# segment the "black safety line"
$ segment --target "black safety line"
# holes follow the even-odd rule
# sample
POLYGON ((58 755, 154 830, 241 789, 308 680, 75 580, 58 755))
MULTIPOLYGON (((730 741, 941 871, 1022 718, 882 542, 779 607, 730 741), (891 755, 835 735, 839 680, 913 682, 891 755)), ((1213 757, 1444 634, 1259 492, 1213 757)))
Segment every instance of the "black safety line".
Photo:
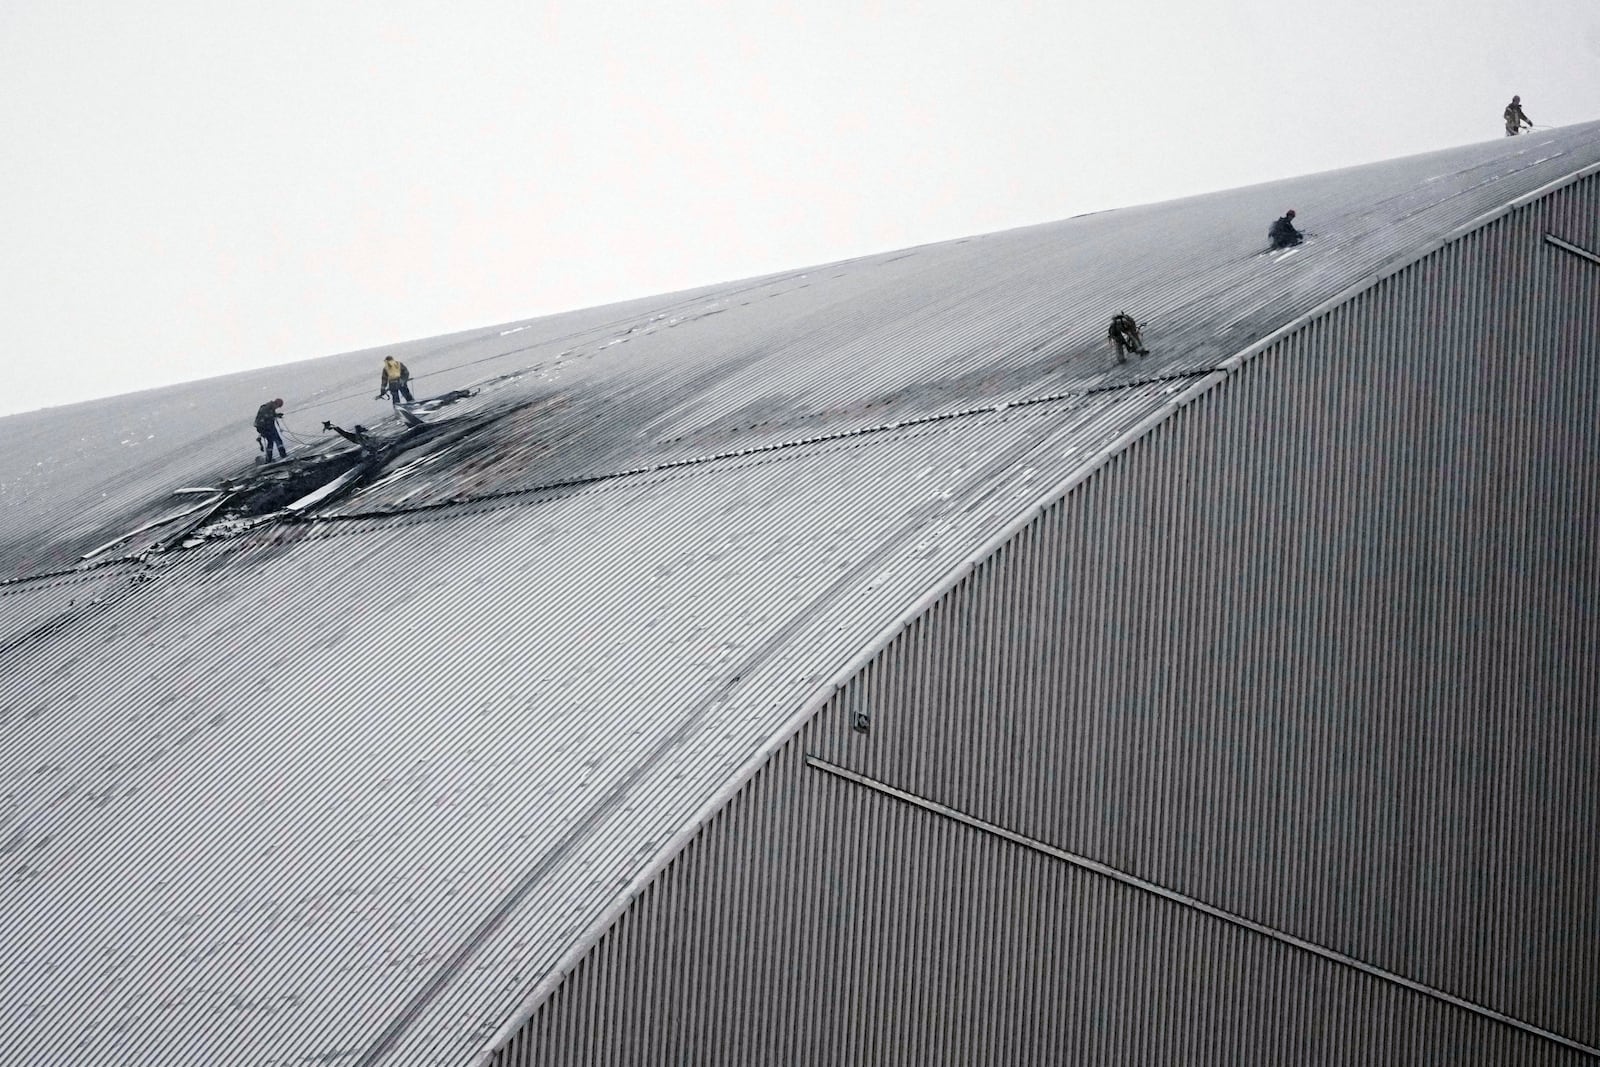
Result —
POLYGON ((390 509, 346 513, 338 515, 307 515, 295 520, 307 524, 327 524, 408 515, 597 484, 618 479, 698 466, 722 461, 847 440, 1021 408, 1060 402, 1166 382, 1186 381, 1216 373, 1220 368, 1208 367, 1199 370, 1162 375, 1072 392, 1057 393, 940 413, 724 452, 690 457, 646 466, 614 470, 531 486, 390 509))

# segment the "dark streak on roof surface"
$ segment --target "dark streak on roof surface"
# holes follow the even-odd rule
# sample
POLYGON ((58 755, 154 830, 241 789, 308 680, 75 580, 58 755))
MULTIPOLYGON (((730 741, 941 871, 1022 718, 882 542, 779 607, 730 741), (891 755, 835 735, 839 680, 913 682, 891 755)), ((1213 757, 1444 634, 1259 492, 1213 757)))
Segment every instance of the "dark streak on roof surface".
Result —
POLYGON ((407 427, 372 400, 378 351, 0 420, 0 571, 0 901, 7 915, 0 1056, 10 1063, 457 1063, 474 1053, 540 977, 760 744, 909 604, 1046 493, 1170 404, 1188 380, 1324 302, 1509 201, 1600 160, 1600 123, 1377 165, 938 245, 390 348, 413 367, 418 397, 471 391, 421 416, 432 425, 350 490, 295 519, 212 516, 180 539, 160 528, 124 541, 75 572, 79 556, 184 506, 171 492, 252 480, 250 415, 263 398, 285 396, 288 426, 324 458, 360 452, 319 430, 323 418, 401 442, 407 427), (1125 307, 1147 322, 1152 357, 1118 369, 1104 347, 1105 321, 1125 307), (1290 205, 1318 238, 1285 257, 1259 256, 1268 222, 1290 205))

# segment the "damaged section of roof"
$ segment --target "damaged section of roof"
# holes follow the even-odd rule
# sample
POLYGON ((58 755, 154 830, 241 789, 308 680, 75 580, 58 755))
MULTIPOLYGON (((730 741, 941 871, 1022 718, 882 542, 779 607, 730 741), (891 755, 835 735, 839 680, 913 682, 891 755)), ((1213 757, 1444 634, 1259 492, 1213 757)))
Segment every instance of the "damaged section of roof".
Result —
POLYGON ((368 387, 381 354, 408 360, 421 397, 478 391, 462 408, 503 412, 490 434, 457 449, 461 464, 448 470, 445 454, 381 485, 352 486, 337 511, 423 505, 656 468, 661 464, 841 434, 962 410, 1111 388, 1133 380, 1203 372, 1328 298, 1516 197, 1583 167, 1592 151, 1592 125, 915 249, 379 350, 4 420, 12 440, 0 459, 0 549, 9 577, 58 569, 171 511, 174 488, 238 482, 253 451, 249 415, 262 398, 283 394, 294 454, 315 457, 333 437, 320 424, 369 425, 382 437, 406 425, 368 387), (1152 356, 1136 365, 1112 366, 1104 341, 1105 321, 1126 308, 1143 321, 1152 356), (1286 254, 1263 256, 1265 226, 1291 204, 1314 238, 1286 254))
POLYGON ((79 561, 97 560, 118 549, 145 553, 192 547, 207 539, 230 536, 267 521, 293 521, 393 473, 403 462, 415 466, 419 460, 434 460, 506 411, 463 411, 455 417, 440 417, 439 411, 476 395, 473 390, 456 390, 438 397, 428 398, 395 410, 401 424, 387 433, 371 431, 359 424, 349 431, 325 419, 321 428, 336 438, 300 448, 292 458, 268 462, 264 458, 255 466, 212 487, 192 486, 173 489, 173 495, 186 501, 174 511, 146 522, 84 553, 79 561))

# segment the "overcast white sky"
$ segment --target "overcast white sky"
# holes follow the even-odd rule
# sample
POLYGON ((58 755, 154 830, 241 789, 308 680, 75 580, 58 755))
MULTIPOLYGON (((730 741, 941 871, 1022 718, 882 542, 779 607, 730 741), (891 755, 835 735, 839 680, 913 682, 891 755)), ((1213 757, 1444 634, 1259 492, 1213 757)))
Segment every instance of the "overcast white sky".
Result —
POLYGON ((1301 6, 1270 0, 1039 2, 976 0, 637 3, 602 0, 318 0, 241 4, 186 0, 0 0, 0 271, 1 413, 76 401, 901 247, 1501 137, 1500 110, 1518 92, 1533 122, 1558 126, 1600 117, 1600 1, 1336 0, 1301 6))

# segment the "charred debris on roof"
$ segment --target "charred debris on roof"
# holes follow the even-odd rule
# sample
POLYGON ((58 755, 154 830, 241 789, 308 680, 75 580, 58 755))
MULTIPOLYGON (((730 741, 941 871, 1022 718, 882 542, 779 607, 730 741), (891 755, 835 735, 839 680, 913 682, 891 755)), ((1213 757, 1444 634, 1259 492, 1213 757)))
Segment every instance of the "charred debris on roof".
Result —
POLYGON ((173 489, 173 496, 200 499, 117 537, 79 556, 80 564, 96 562, 112 549, 131 544, 143 534, 161 531, 160 539, 135 552, 163 552, 230 535, 270 522, 295 521, 375 480, 400 456, 426 445, 448 445, 467 437, 515 410, 516 405, 496 411, 475 411, 433 421, 421 417, 477 394, 478 390, 456 390, 397 409, 405 425, 396 433, 382 434, 359 427, 352 433, 325 421, 323 429, 335 438, 317 442, 289 459, 262 465, 214 486, 189 486, 173 489))

